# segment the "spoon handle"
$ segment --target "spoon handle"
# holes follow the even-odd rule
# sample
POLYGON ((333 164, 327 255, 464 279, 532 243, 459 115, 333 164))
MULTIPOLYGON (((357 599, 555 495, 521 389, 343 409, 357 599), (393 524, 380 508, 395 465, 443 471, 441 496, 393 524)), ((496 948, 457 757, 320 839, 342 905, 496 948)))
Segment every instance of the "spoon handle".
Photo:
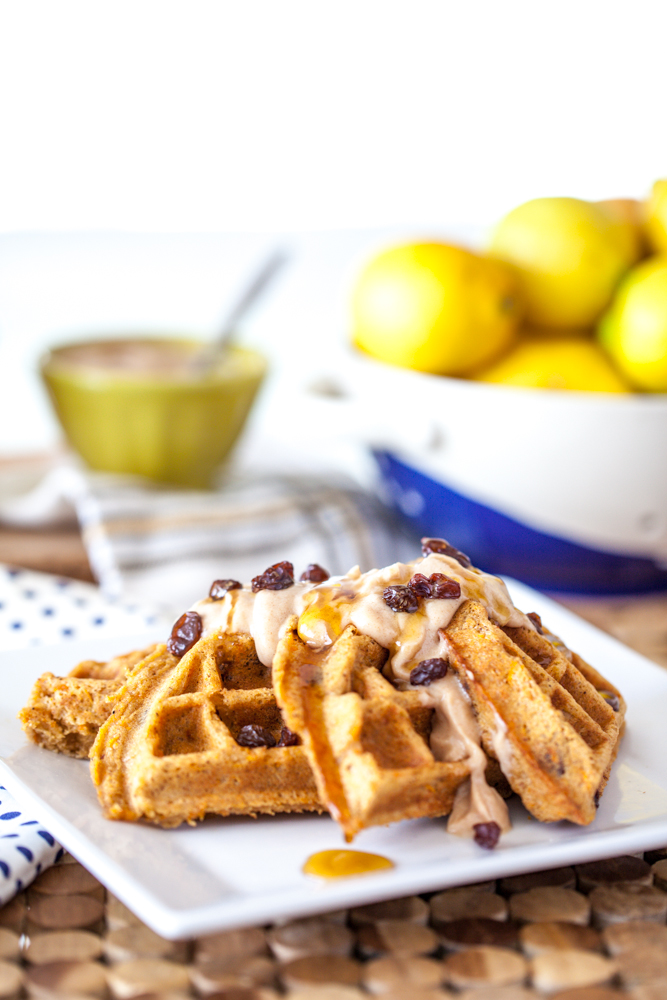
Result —
POLYGON ((218 335, 198 356, 195 363, 198 370, 204 371, 213 365, 219 358, 223 356, 236 332, 240 321, 257 301, 278 272, 282 268, 289 258, 288 252, 284 248, 279 248, 270 255, 248 285, 227 315, 218 335))

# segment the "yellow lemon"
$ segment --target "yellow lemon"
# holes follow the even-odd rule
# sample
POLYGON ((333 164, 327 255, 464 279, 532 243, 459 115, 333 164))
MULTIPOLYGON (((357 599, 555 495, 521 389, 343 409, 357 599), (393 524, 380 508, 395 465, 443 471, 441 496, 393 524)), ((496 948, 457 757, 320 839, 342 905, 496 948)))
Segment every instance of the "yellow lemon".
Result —
POLYGON ((563 336, 559 339, 549 338, 534 338, 520 341, 507 356, 477 374, 474 379, 481 381, 536 388, 623 393, 631 391, 629 386, 615 370, 604 353, 594 341, 563 336))
POLYGON ((565 331, 556 327, 550 327, 525 324, 519 331, 519 334, 522 339, 529 338, 540 340, 553 339, 562 339, 565 335, 569 338, 586 339, 591 340, 595 338, 595 327, 582 327, 570 328, 565 331))
POLYGON ((657 253, 667 251, 667 179, 656 180, 653 186, 652 192, 645 205, 645 229, 648 242, 657 253))
POLYGON ((360 349, 387 363, 432 373, 448 375, 466 374, 502 353, 512 341, 521 315, 520 296, 516 278, 506 265, 455 246, 432 242, 401 245, 379 253, 361 272, 352 295, 353 340, 360 349))
POLYGON ((615 230, 615 235, 624 250, 628 266, 632 266, 645 256, 647 251, 646 240, 644 229, 644 205, 636 199, 629 198, 606 199, 595 203, 604 210, 609 217, 615 230))
POLYGON ((622 373, 638 388, 654 392, 667 392, 667 253, 651 257, 631 270, 621 285, 608 311, 601 320, 598 329, 600 340, 622 373))
POLYGON ((627 245, 618 235, 618 225, 603 208, 592 203, 572 198, 538 198, 518 206, 501 221, 493 235, 490 248, 493 255, 514 265, 520 276, 525 293, 527 321, 536 325, 563 328, 592 326, 608 304, 619 280, 628 268, 627 245))

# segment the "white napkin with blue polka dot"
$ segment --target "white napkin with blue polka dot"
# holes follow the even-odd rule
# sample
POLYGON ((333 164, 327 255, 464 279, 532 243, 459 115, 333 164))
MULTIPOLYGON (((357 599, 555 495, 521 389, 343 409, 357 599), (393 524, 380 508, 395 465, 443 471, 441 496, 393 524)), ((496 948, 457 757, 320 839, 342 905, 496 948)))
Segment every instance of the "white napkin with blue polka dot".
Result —
POLYGON ((144 627, 160 620, 160 611, 146 604, 105 597, 97 587, 88 583, 0 564, 0 649, 12 650, 41 645, 50 645, 74 639, 88 639, 97 636, 120 636, 142 631, 144 627))
POLYGON ((63 854, 63 849, 43 825, 26 813, 4 786, 0 785, 0 907, 31 882, 39 873, 57 860, 63 854))
MULTIPOLYGON (((97 636, 123 636, 141 631, 147 626, 161 620, 159 613, 150 607, 121 600, 112 601, 104 597, 95 585, 0 564, 0 649, 11 650, 40 645, 52 645, 97 636)), ((4 787, 0 786, 0 906, 5 903, 57 859, 63 849, 44 826, 30 815, 4 787)), ((165 630, 170 626, 170 620, 164 619, 165 630)))

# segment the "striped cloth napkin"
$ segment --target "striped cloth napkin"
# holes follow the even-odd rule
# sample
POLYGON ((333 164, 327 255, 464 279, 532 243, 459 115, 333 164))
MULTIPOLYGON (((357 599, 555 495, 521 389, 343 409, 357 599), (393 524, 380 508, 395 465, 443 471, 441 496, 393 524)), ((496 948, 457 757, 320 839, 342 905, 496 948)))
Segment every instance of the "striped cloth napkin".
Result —
POLYGON ((299 575, 310 562, 320 563, 333 575, 343 573, 358 563, 363 570, 415 557, 419 551, 418 542, 401 528, 374 498, 345 477, 277 476, 239 478, 216 492, 175 491, 110 477, 86 475, 72 493, 91 564, 105 596, 146 602, 176 616, 207 593, 213 579, 224 577, 246 582, 277 561, 290 560, 299 575))

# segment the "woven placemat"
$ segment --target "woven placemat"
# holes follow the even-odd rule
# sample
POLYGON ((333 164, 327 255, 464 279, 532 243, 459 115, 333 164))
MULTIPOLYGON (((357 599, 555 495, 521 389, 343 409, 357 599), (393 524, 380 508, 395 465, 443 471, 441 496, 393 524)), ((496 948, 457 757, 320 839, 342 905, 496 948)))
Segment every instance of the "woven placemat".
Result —
POLYGON ((667 848, 646 853, 530 874, 394 900, 266 927, 241 929, 187 941, 165 941, 144 925, 68 854, 0 910, 0 999, 27 996, 35 1000, 163 998, 167 1000, 274 1000, 285 995, 307 1000, 360 1000, 374 994, 386 1000, 436 1000, 447 995, 479 1000, 520 1000, 547 995, 558 1000, 611 1000, 625 995, 644 1000, 667 998, 667 848))

